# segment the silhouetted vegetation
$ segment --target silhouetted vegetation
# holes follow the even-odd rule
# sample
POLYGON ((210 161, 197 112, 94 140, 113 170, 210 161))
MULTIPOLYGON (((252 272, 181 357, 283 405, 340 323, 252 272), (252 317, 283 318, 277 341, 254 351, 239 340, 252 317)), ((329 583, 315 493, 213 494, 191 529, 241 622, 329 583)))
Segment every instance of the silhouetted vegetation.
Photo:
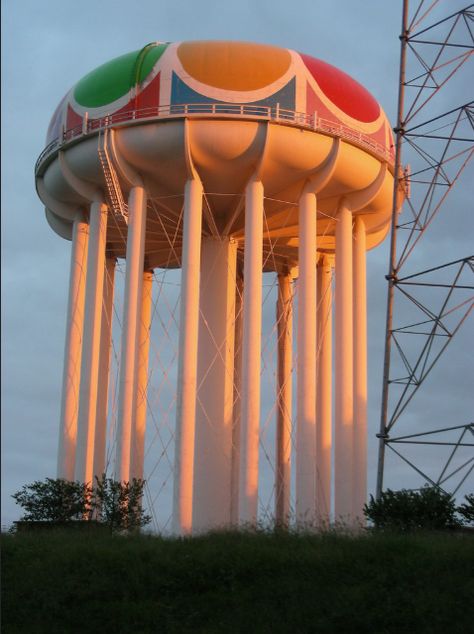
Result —
POLYGON ((142 504, 144 480, 134 479, 130 482, 119 482, 104 476, 100 479, 96 478, 96 482, 93 492, 93 507, 97 521, 108 526, 111 531, 120 530, 134 530, 146 525, 151 521, 151 517, 144 512, 142 504))
POLYGON ((461 522, 456 514, 457 510, 454 499, 448 494, 435 487, 426 487, 416 491, 408 490, 393 491, 389 489, 383 492, 378 500, 371 496, 369 503, 364 506, 364 513, 368 520, 378 529, 401 531, 426 530, 437 530, 450 529, 460 526, 461 522))
POLYGON ((36 481, 31 484, 24 485, 21 490, 12 495, 14 501, 26 511, 20 520, 36 522, 42 521, 63 523, 81 519, 91 514, 91 503, 92 489, 87 484, 60 479, 45 478, 45 481, 36 481))
POLYGON ((112 531, 135 530, 150 523, 151 517, 145 513, 142 507, 144 480, 134 479, 129 482, 116 481, 103 475, 100 479, 96 478, 94 487, 84 483, 49 478, 26 485, 12 496, 25 512, 21 519, 22 524, 30 522, 37 528, 38 524, 63 525, 87 521, 106 526, 112 531))
POLYGON ((72 532, 53 531, 48 533, 3 535, 2 631, 41 634, 87 632, 114 633, 261 633, 396 633, 403 632, 464 634, 472 630, 474 585, 474 540, 470 534, 451 532, 396 534, 378 531, 360 535, 265 533, 220 533, 188 539, 168 539, 144 536, 116 536, 105 533, 87 533, 79 538, 72 532))
POLYGON ((461 504, 457 509, 458 513, 462 516, 464 524, 469 525, 474 525, 474 494, 469 494, 465 496, 465 503, 461 504))

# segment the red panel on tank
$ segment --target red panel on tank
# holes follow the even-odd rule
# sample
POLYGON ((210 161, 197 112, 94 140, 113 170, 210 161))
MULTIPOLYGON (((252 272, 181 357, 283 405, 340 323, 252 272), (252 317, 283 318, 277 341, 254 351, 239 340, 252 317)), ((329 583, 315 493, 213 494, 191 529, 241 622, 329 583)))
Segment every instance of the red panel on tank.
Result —
POLYGON ((301 58, 325 95, 341 110, 350 117, 366 123, 372 122, 377 119, 380 113, 380 107, 378 103, 366 89, 348 75, 333 66, 315 58, 300 53, 301 58))

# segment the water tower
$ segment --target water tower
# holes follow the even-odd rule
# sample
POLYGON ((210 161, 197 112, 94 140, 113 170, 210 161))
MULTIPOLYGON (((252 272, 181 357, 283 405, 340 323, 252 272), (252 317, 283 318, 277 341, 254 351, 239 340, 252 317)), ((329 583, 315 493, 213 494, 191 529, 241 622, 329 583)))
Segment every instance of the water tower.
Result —
POLYGON ((262 272, 278 275, 278 349, 275 488, 275 521, 285 524, 289 515, 290 486, 295 490, 295 522, 325 522, 330 516, 353 523, 366 499, 366 251, 382 242, 389 228, 393 183, 393 145, 390 124, 376 100, 351 77, 323 61, 287 49, 241 42, 199 41, 174 43, 156 42, 104 64, 80 80, 60 102, 48 130, 47 145, 36 164, 36 184, 51 228, 62 237, 72 241, 72 251, 57 476, 89 482, 104 471, 111 312, 116 261, 123 258, 126 265, 120 353, 120 370, 114 477, 122 481, 143 475, 149 335, 151 271, 160 268, 181 268, 181 285, 174 467, 173 523, 176 534, 257 521, 262 305, 262 272), (158 211, 146 203, 158 196, 167 203, 158 211), (296 290, 295 324, 296 338, 293 344, 293 286, 296 290), (335 363, 333 390, 332 346, 333 302, 335 363), (331 512, 331 468, 335 506, 331 512), (294 480, 291 484, 291 461, 295 460, 294 480), (334 434, 334 466, 330 462, 334 434), (332 296, 333 269, 335 273, 334 303, 332 296))

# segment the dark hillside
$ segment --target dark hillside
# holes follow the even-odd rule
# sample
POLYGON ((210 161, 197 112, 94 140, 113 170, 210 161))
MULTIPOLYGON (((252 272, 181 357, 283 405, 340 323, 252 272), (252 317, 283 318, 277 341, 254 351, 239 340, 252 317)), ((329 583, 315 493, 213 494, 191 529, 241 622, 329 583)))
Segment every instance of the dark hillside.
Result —
POLYGON ((51 533, 2 535, 2 614, 2 632, 27 634, 83 632, 139 634, 143 632, 244 633, 368 633, 379 634, 396 632, 465 634, 474 631, 474 536, 454 533, 402 535, 376 534, 358 537, 336 535, 310 536, 224 533, 184 540, 169 540, 153 537, 112 537, 108 535, 51 533))

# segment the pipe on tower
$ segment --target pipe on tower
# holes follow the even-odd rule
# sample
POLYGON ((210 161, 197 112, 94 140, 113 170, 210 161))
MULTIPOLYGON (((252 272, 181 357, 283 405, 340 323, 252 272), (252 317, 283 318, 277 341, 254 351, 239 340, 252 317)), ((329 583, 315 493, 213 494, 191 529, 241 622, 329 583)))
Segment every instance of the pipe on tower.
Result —
POLYGON ((292 277, 290 273, 278 274, 278 298, 276 308, 276 315, 278 338, 277 408, 276 456, 275 479, 275 521, 278 526, 288 526, 290 510, 291 462, 292 401, 292 342, 293 316, 292 277))
POLYGON ((240 459, 239 508, 239 522, 244 525, 255 525, 257 520, 260 401, 262 293, 263 235, 263 205, 264 193, 262 181, 251 180, 245 190, 245 234, 243 319, 241 395, 241 436, 240 459))
POLYGON ((138 332, 137 391, 136 409, 131 441, 131 457, 130 478, 143 479, 144 471, 144 452, 146 425, 148 382, 148 371, 152 306, 152 299, 153 271, 145 270, 142 276, 142 286, 140 320, 138 332))
POLYGON ((323 526, 327 526, 330 520, 331 502, 331 459, 332 437, 332 269, 331 256, 322 255, 317 268, 317 283, 318 297, 317 320, 317 433, 316 437, 317 507, 318 521, 323 526))
POLYGON ((73 222, 68 301, 66 319, 66 330, 62 388, 57 474, 58 478, 74 480, 75 459, 77 436, 77 427, 79 404, 79 393, 84 324, 85 291, 87 267, 87 256, 89 233, 89 224, 83 219, 82 214, 77 214, 73 222))
POLYGON ((235 299, 234 354, 233 418, 232 431, 232 460, 231 483, 231 526, 238 527, 239 517, 238 507, 239 503, 239 479, 240 457, 241 388, 242 356, 242 335, 243 313, 243 280, 241 275, 237 274, 236 280, 235 299))
POLYGON ((144 253, 147 201, 146 190, 141 186, 133 186, 130 191, 128 199, 128 210, 129 216, 128 223, 124 299, 121 342, 121 358, 119 380, 119 384, 115 478, 122 482, 130 480, 131 445, 131 437, 135 424, 137 389, 138 350, 137 346, 141 321, 142 281, 144 262, 144 253))
POLYGON ((366 279, 366 235, 365 224, 361 216, 356 216, 354 224, 353 277, 353 288, 354 350, 354 435, 353 494, 353 516, 355 521, 363 521, 363 509, 367 496, 367 302, 366 279))
POLYGON ((335 287, 336 303, 335 326, 335 361, 336 365, 335 382, 335 508, 334 514, 336 522, 351 524, 353 519, 352 515, 353 441, 353 339, 352 238, 352 214, 345 200, 342 200, 339 207, 336 226, 336 238, 335 263, 336 283, 335 287))
POLYGON ((106 445, 107 423, 110 357, 112 341, 112 325, 115 269, 116 261, 114 257, 107 257, 105 264, 105 277, 103 287, 103 294, 100 341, 99 366, 99 388, 97 399, 96 429, 95 431, 93 476, 100 478, 105 473, 106 465, 106 445))
POLYGON ((195 173, 194 177, 187 181, 185 188, 184 203, 180 318, 176 424, 173 505, 173 532, 179 535, 190 533, 192 528, 192 508, 196 399, 199 318, 200 266, 203 189, 201 182, 195 173))
POLYGON ((298 299, 297 347, 297 416, 296 439, 296 524, 313 525, 316 518, 316 475, 315 470, 316 448, 316 264, 317 245, 316 194, 304 191, 299 200, 298 299))
POLYGON ((90 207, 88 257, 88 265, 85 296, 84 338, 81 364, 80 393, 76 458, 74 474, 77 481, 91 483, 93 479, 94 449, 100 354, 100 344, 104 275, 105 267, 105 254, 107 223, 107 206, 100 200, 95 200, 90 207))

